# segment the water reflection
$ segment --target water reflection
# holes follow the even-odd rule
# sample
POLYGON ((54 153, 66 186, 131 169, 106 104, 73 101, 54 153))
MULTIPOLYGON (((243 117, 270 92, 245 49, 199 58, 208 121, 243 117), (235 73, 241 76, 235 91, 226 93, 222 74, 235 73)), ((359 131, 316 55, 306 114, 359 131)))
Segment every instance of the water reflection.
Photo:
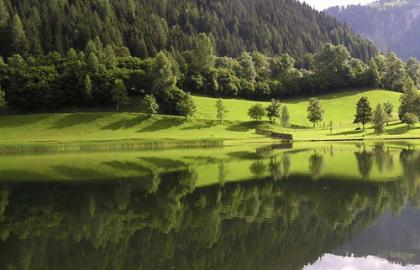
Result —
POLYGON ((73 156, 0 157, 0 269, 244 269, 326 269, 332 260, 337 264, 348 261, 345 254, 355 254, 359 257, 376 256, 363 259, 353 258, 355 269, 368 269, 371 262, 388 267, 401 265, 419 264, 420 216, 420 151, 404 144, 329 145, 284 147, 207 149, 165 152, 103 154, 92 156, 73 156), (20 168, 16 165, 24 160, 33 162, 31 166, 20 168), (383 258, 396 263, 386 263, 383 258))

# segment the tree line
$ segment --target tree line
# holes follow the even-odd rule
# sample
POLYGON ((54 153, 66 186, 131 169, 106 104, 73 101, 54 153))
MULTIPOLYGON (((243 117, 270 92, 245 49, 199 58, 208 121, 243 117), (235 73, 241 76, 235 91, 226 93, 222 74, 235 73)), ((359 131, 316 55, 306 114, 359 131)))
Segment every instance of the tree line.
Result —
POLYGON ((391 53, 373 58, 367 63, 352 57, 344 46, 325 45, 319 53, 307 56, 305 67, 299 67, 294 58, 287 54, 282 54, 271 57, 258 52, 242 52, 238 58, 216 56, 213 41, 205 34, 199 34, 195 41, 195 45, 192 49, 181 52, 175 50, 158 52, 155 57, 141 58, 132 56, 127 47, 104 46, 98 37, 90 41, 82 52, 71 48, 64 54, 53 52, 43 55, 26 55, 15 54, 5 59, 0 57, 0 106, 5 107, 7 103, 12 109, 25 110, 55 110, 71 107, 115 106, 117 111, 127 102, 148 96, 145 103, 155 101, 154 109, 150 112, 189 116, 195 112, 195 106, 189 93, 219 97, 238 97, 261 100, 267 100, 293 96, 312 95, 345 89, 367 87, 382 87, 398 91, 405 91, 408 84, 418 88, 420 84, 420 64, 414 58, 404 62, 391 53))

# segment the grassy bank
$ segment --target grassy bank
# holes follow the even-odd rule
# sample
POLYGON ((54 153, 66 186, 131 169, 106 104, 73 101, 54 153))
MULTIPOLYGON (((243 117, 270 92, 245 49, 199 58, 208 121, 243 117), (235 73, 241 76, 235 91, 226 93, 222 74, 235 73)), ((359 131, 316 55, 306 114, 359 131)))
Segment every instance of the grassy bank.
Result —
MULTIPOLYGON (((273 142, 270 138, 255 134, 255 128, 259 123, 250 122, 246 111, 257 102, 235 99, 223 100, 229 111, 223 124, 219 124, 215 119, 216 112, 215 107, 216 99, 205 97, 194 97, 197 107, 197 112, 194 118, 187 120, 181 117, 156 115, 151 117, 140 113, 67 113, 0 116, 0 144, 16 147, 34 147, 38 145, 66 144, 76 148, 87 143, 95 143, 99 145, 113 144, 123 141, 130 141, 138 147, 149 146, 204 145, 222 141, 228 144, 248 142, 273 142)), ((378 138, 371 128, 364 130, 354 130, 357 126, 352 124, 357 100, 362 96, 367 96, 373 108, 378 102, 391 101, 397 110, 400 94, 382 90, 348 92, 321 96, 320 100, 326 111, 325 122, 334 121, 334 127, 332 132, 323 125, 313 128, 306 118, 306 109, 308 98, 282 100, 282 103, 288 106, 290 112, 292 127, 286 129, 276 126, 275 130, 293 134, 296 140, 317 140, 373 139, 378 138)), ((379 138, 420 138, 420 126, 416 126, 410 130, 404 125, 394 120, 379 138)))

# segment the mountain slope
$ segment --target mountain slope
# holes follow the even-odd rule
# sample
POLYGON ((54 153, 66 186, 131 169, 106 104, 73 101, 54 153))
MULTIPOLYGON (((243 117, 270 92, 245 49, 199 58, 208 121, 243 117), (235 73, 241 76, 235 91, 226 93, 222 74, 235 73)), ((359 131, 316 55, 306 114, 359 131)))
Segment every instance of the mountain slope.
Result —
POLYGON ((385 0, 378 1, 366 6, 352 5, 346 8, 338 7, 333 7, 326 10, 326 13, 349 25, 354 31, 370 39, 381 49, 387 51, 394 51, 402 58, 416 57, 420 60, 420 48, 418 45, 420 42, 420 0, 385 0))
POLYGON ((214 41, 219 55, 237 56, 243 51, 257 50, 269 54, 276 54, 286 52, 297 58, 302 58, 304 54, 318 51, 324 43, 344 44, 355 57, 366 59, 373 55, 376 50, 372 44, 352 32, 347 27, 330 17, 294 0, 170 0, 71 0, 0 0, 0 54, 9 55, 15 51, 37 53, 55 50, 62 52, 72 47, 82 50, 89 39, 99 36, 105 44, 113 43, 119 46, 127 46, 134 55, 146 57, 151 56, 161 49, 171 49, 184 50, 192 47, 196 34, 203 32, 211 35, 214 41))

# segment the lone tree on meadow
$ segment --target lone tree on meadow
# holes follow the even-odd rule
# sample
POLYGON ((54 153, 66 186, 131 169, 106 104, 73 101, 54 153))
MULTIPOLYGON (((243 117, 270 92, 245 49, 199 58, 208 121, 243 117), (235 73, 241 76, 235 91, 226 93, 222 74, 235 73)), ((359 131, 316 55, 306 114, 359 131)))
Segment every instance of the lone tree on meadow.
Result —
POLYGON ((223 103, 222 99, 219 98, 216 102, 216 116, 220 123, 221 124, 222 124, 226 114, 227 114, 228 111, 226 107, 223 103))
POLYGON ((372 109, 368 100, 368 98, 363 96, 359 100, 356 106, 356 111, 354 123, 357 124, 362 124, 364 130, 366 124, 372 121, 372 117, 373 113, 372 114, 372 109))
POLYGON ((312 98, 309 100, 309 104, 307 108, 308 115, 307 117, 310 122, 314 124, 314 128, 315 127, 317 123, 321 122, 323 120, 325 111, 322 107, 319 100, 316 98, 312 98))
POLYGON ((257 121, 260 121, 266 114, 265 108, 260 104, 256 104, 249 108, 248 113, 248 114, 252 120, 253 119, 257 121))
POLYGON ((119 111, 120 109, 120 105, 128 102, 128 96, 126 87, 122 79, 116 79, 114 83, 114 86, 112 90, 111 89, 112 100, 115 102, 116 106, 116 110, 119 111))
POLYGON ((416 124, 419 120, 417 116, 413 113, 406 113, 402 119, 402 121, 408 125, 408 129, 410 129, 411 126, 416 124))
POLYGON ((145 95, 142 102, 146 113, 149 114, 149 118, 152 114, 156 114, 158 112, 159 108, 159 106, 157 102, 155 97, 152 95, 145 95))
POLYGON ((283 128, 289 125, 290 119, 289 111, 288 110, 287 106, 283 106, 282 108, 281 115, 281 122, 283 126, 283 128))
POLYGON ((276 119, 280 118, 280 110, 281 106, 279 101, 273 98, 271 102, 266 109, 267 115, 269 119, 272 123, 275 123, 276 119))
POLYGON ((379 134, 383 133, 387 118, 387 116, 382 105, 382 104, 379 103, 373 112, 373 126, 376 133, 379 134))
POLYGON ((388 101, 383 104, 383 109, 385 113, 386 117, 386 125, 389 125, 389 123, 392 118, 394 108, 393 104, 389 101, 388 101))

